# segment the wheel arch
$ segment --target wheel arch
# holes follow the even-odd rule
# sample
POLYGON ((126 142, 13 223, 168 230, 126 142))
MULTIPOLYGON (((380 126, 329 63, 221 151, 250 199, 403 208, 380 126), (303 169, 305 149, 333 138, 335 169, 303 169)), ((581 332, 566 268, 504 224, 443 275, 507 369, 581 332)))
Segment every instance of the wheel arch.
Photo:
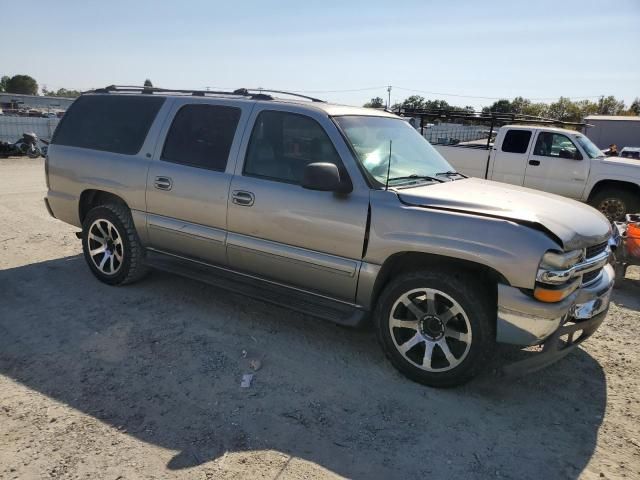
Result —
POLYGON ((640 185, 634 183, 629 181, 607 179, 603 179, 596 182, 591 189, 588 195, 587 201, 589 202, 593 201, 594 197, 601 192, 608 189, 622 189, 631 192, 635 194, 640 198, 640 185))
POLYGON ((376 276, 371 295, 369 308, 373 310, 382 291, 389 282, 396 276, 402 273, 432 268, 446 269, 447 271, 456 272, 462 275, 466 273, 472 273, 479 276, 488 292, 497 303, 497 286, 499 282, 509 285, 509 283, 503 275, 491 267, 471 261, 457 258, 419 252, 405 251, 396 253, 386 259, 376 276))
POLYGON ((82 224, 87 214, 92 208, 109 203, 114 203, 121 204, 128 208, 129 207, 123 198, 117 195, 107 191, 96 189, 86 189, 81 193, 78 204, 78 213, 80 224, 82 224))

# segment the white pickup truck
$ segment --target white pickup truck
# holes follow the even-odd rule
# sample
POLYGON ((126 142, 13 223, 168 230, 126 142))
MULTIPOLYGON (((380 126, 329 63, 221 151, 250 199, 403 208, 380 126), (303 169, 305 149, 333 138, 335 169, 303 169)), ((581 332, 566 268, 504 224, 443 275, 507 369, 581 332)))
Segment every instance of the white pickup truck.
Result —
POLYGON ((506 125, 499 129, 493 144, 473 142, 459 143, 455 145, 433 145, 459 172, 468 175, 531 188, 557 194, 586 202, 598 209, 611 220, 621 220, 626 213, 640 212, 640 163, 636 160, 618 157, 607 157, 586 137, 577 131, 544 126, 506 125))

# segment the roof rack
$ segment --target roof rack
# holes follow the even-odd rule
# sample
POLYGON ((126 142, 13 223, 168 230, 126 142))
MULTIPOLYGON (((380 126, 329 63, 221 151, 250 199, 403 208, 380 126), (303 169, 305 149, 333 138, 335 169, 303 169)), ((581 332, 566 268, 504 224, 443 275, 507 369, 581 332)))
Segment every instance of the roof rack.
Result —
POLYGON ((589 126, 586 122, 569 122, 542 117, 527 115, 510 113, 490 112, 480 112, 469 110, 429 109, 410 109, 401 107, 394 112, 399 115, 419 117, 421 120, 430 118, 435 119, 453 119, 475 121, 494 124, 503 123, 527 123, 564 126, 580 127, 589 126))
POLYGON ((320 102, 325 103, 325 101, 320 99, 292 92, 264 89, 261 88, 253 89, 242 88, 231 91, 198 90, 180 89, 168 89, 156 87, 136 86, 111 85, 106 87, 82 92, 83 94, 92 93, 137 93, 150 94, 159 93, 178 94, 196 96, 222 96, 226 95, 247 97, 260 100, 273 100, 273 97, 267 93, 282 94, 305 99, 315 102, 320 102))

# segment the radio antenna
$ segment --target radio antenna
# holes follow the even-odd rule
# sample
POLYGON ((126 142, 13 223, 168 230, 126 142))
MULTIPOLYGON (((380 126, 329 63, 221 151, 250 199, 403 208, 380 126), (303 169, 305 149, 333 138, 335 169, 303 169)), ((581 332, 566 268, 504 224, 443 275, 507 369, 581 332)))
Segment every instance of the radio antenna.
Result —
POLYGON ((388 187, 390 172, 391 155, 392 149, 392 140, 390 140, 389 145, 389 154, 388 163, 387 174, 386 178, 385 191, 388 191, 388 187))

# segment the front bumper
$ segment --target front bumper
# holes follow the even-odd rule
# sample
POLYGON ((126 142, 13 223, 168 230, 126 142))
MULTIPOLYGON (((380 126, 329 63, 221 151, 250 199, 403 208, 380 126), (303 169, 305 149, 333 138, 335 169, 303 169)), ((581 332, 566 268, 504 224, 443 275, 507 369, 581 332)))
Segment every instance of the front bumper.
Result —
POLYGON ((497 341, 524 346, 543 345, 542 349, 530 358, 504 367, 503 372, 510 374, 535 370, 551 364, 564 356, 593 334, 601 324, 606 316, 608 309, 615 276, 611 265, 606 265, 598 281, 587 287, 583 287, 561 302, 551 304, 537 301, 517 289, 503 285, 499 285, 498 301, 497 341))

